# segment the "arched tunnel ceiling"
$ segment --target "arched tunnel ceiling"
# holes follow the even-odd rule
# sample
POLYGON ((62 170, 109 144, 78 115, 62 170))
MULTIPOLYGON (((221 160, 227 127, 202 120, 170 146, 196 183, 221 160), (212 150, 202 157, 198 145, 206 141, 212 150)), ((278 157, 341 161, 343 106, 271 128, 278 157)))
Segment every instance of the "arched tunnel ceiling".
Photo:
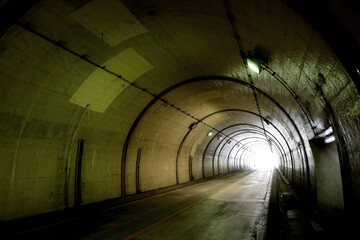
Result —
MULTIPOLYGON (((88 161, 83 173, 84 189, 84 203, 88 203, 163 187, 191 180, 188 163, 189 155, 194 157, 194 179, 215 174, 213 161, 217 147, 206 134, 211 131, 233 141, 225 150, 228 155, 235 143, 252 136, 272 143, 283 158, 303 175, 307 174, 306 184, 313 184, 313 164, 308 141, 331 124, 326 106, 331 106, 342 121, 352 121, 360 114, 360 100, 354 75, 315 29, 300 15, 283 1, 223 1, 219 0, 193 1, 146 1, 92 0, 70 1, 40 0, 18 11, 0 39, 1 111, 4 134, 0 143, 5 147, 2 155, 4 167, 1 176, 9 189, 20 189, 26 179, 36 179, 43 188, 50 189, 54 196, 44 200, 44 206, 23 213, 19 210, 4 210, 5 220, 73 205, 71 181, 75 180, 70 169, 74 168, 77 139, 85 139, 87 143, 84 158, 88 161), (268 69, 256 74, 248 69, 245 58, 253 54, 256 49, 266 56, 268 69), (246 129, 246 134, 236 135, 242 129, 246 129), (50 178, 52 183, 43 183, 50 178), (188 128, 195 123, 196 128, 188 128)), ((15 191, 5 201, 11 205, 9 209, 18 209, 23 195, 15 191)), ((11 1, 3 1, 0 7, 4 11, 11 1)))

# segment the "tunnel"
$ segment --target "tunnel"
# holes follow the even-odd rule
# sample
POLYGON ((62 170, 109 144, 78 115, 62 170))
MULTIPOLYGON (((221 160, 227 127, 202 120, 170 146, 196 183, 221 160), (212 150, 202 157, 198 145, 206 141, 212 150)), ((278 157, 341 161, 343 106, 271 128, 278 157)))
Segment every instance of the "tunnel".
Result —
POLYGON ((355 1, 327 0, 300 1, 274 0, 247 1, 239 0, 28 0, 1 0, 0 5, 0 75, 1 153, 0 234, 7 239, 226 239, 317 239, 343 236, 357 228, 360 211, 360 50, 360 3, 355 1), (215 200, 236 204, 225 214, 221 213, 229 205, 217 205, 216 224, 208 217, 203 225, 195 221, 205 214, 195 207, 215 204, 215 200), (236 224, 243 221, 236 217, 242 211, 250 223, 244 227, 247 235, 235 235, 236 224), (247 202, 257 205, 254 216, 248 212, 247 202), (138 219, 147 214, 148 218, 142 222, 138 219), (155 229, 166 229, 161 233, 154 233, 155 229), (181 235, 172 235, 179 228, 181 235), (177 228, 169 224, 175 220, 177 228))

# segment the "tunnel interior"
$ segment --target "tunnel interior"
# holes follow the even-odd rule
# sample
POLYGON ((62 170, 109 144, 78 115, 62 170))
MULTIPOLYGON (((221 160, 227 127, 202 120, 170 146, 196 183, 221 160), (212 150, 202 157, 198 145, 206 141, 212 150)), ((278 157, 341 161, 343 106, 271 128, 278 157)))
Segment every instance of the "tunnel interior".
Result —
POLYGON ((1 20, 4 24, 0 31, 1 122, 0 151, 1 161, 0 218, 2 222, 64 210, 112 199, 123 198, 173 186, 210 179, 232 173, 254 169, 277 168, 309 207, 327 212, 340 211, 350 215, 359 214, 360 188, 360 122, 359 25, 359 3, 336 1, 288 1, 276 0, 247 1, 217 0, 206 1, 62 0, 41 0, 37 1, 0 1, 1 20))

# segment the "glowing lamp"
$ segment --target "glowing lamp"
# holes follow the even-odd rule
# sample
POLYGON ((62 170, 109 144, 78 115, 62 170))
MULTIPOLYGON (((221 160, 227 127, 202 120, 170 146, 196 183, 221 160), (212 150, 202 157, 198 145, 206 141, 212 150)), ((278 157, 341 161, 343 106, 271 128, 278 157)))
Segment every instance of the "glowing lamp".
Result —
POLYGON ((250 69, 258 74, 260 73, 261 69, 261 65, 259 61, 255 59, 253 59, 247 58, 247 62, 248 66, 250 69))
POLYGON ((326 142, 324 143, 330 143, 335 141, 335 136, 333 135, 329 135, 331 136, 325 137, 324 141, 326 142))

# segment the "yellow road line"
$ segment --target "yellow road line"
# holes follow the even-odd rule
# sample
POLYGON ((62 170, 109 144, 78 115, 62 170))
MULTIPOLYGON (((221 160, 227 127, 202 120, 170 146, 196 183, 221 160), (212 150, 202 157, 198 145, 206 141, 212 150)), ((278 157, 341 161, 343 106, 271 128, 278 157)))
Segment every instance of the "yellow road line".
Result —
POLYGON ((139 230, 138 231, 123 238, 122 239, 122 240, 126 240, 131 239, 141 234, 146 231, 147 231, 156 226, 168 220, 182 212, 200 203, 218 193, 235 184, 244 178, 244 177, 248 175, 246 174, 234 182, 228 185, 209 195, 187 206, 180 210, 169 215, 154 223, 149 225, 146 227, 139 230))

